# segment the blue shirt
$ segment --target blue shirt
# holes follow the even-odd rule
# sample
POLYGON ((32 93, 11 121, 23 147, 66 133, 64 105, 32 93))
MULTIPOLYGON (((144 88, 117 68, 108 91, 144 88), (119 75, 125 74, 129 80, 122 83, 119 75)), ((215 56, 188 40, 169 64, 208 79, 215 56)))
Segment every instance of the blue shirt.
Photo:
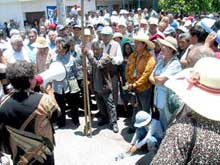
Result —
POLYGON ((54 91, 59 94, 61 94, 71 92, 71 90, 69 86, 69 80, 73 80, 77 78, 77 70, 76 63, 74 57, 70 54, 72 53, 68 52, 64 55, 58 55, 52 59, 53 62, 57 61, 62 63, 65 67, 66 71, 66 78, 62 81, 53 81, 53 83, 54 91))
MULTIPOLYGON (((167 64, 165 64, 164 59, 165 58, 162 58, 160 59, 155 67, 153 72, 154 76, 164 76, 168 78, 174 75, 182 70, 181 63, 180 64, 178 57, 174 55, 167 64)), ((154 100, 154 104, 160 109, 164 109, 167 102, 167 91, 168 89, 163 85, 155 85, 154 100)))

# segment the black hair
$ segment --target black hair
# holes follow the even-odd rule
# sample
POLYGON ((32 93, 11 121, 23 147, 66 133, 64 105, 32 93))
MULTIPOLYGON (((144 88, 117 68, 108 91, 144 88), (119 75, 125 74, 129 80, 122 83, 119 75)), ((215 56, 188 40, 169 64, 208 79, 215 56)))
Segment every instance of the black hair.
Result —
POLYGON ((196 35, 198 39, 199 44, 200 43, 203 43, 208 35, 208 33, 204 30, 206 29, 204 29, 199 25, 196 24, 193 28, 190 29, 190 32, 191 36, 192 36, 196 35))
POLYGON ((9 64, 7 67, 6 72, 6 77, 14 88, 20 90, 25 90, 30 88, 30 84, 31 85, 29 80, 33 79, 35 74, 35 69, 34 65, 25 61, 20 61, 13 64, 9 64))
POLYGON ((71 37, 64 37, 66 38, 62 37, 57 37, 55 42, 63 42, 63 46, 62 44, 63 49, 66 49, 66 52, 68 52, 70 48, 71 43, 70 45, 70 43, 73 42, 71 37))

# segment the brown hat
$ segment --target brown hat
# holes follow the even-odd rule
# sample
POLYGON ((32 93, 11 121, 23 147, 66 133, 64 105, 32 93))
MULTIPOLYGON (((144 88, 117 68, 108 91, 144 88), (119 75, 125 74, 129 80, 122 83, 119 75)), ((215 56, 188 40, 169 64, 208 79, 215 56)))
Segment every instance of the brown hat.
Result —
POLYGON ((34 43, 32 45, 33 47, 40 48, 47 48, 48 46, 48 44, 45 38, 43 37, 38 37, 34 43))

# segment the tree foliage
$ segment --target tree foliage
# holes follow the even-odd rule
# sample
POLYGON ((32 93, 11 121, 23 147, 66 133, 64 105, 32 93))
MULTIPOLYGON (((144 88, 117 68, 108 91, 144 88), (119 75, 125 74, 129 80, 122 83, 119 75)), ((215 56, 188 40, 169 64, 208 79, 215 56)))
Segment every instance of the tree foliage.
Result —
POLYGON ((178 13, 199 13, 216 12, 220 12, 220 0, 159 0, 159 8, 169 12, 178 13))

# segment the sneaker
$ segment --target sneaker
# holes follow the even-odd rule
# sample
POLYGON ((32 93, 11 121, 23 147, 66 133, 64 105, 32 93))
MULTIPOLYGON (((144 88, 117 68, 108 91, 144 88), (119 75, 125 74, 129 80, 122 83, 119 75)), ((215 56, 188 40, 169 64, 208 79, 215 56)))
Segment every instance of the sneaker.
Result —
POLYGON ((110 121, 102 120, 96 125, 101 126, 105 125, 110 123, 108 122, 110 121))
POLYGON ((119 131, 118 125, 117 124, 113 124, 112 127, 112 129, 114 133, 118 133, 119 131))

